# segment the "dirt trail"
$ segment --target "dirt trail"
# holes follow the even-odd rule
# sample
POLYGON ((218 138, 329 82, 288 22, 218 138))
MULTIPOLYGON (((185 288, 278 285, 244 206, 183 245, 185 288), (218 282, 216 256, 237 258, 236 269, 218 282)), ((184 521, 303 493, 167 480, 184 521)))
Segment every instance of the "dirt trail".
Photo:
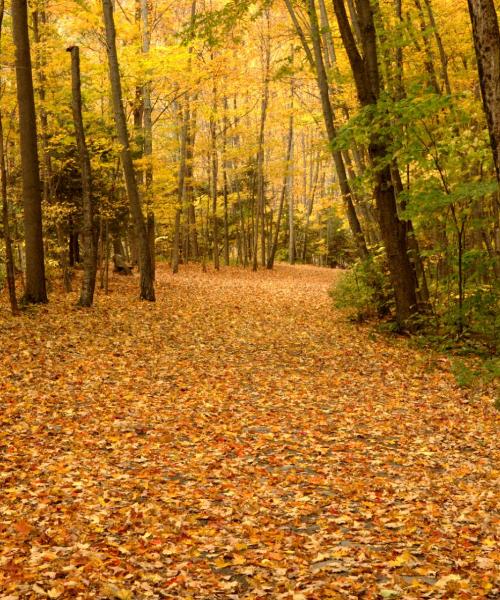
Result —
POLYGON ((333 308, 327 292, 337 274, 327 269, 279 266, 275 272, 250 273, 235 269, 205 274, 197 267, 184 268, 175 278, 161 269, 155 306, 135 300, 137 280, 114 278, 110 297, 100 296, 93 311, 74 309, 75 295, 57 300, 14 321, 0 313, 0 599, 57 598, 289 598, 294 600, 333 598, 499 598, 499 418, 488 402, 471 401, 457 388, 444 360, 409 348, 405 340, 385 340, 346 322, 333 308))

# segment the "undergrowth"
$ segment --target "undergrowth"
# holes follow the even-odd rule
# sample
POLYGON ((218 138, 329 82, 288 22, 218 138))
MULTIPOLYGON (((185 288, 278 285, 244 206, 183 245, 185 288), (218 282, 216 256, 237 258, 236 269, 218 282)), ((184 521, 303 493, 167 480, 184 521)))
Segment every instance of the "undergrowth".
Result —
MULTIPOLYGON (((443 300, 435 299, 430 309, 416 317, 412 334, 409 338, 411 345, 446 354, 451 362, 451 371, 458 385, 474 393, 493 392, 496 408, 500 410, 500 360, 498 353, 500 338, 500 312, 498 308, 498 289, 486 286, 479 286, 466 293, 462 314, 458 315, 455 305, 448 305, 443 300), (457 324, 460 320, 462 328, 458 331, 457 324)), ((387 335, 401 333, 393 318, 394 304, 386 266, 382 256, 365 261, 358 261, 350 270, 343 273, 330 292, 335 307, 343 311, 349 320, 357 323, 368 322, 380 333, 387 335)))

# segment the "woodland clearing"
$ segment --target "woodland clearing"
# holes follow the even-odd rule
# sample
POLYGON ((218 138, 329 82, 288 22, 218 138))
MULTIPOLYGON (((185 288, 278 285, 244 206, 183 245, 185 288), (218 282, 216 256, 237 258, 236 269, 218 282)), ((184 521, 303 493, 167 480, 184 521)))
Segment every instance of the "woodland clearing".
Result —
POLYGON ((278 266, 276 270, 254 273, 235 268, 204 274, 199 267, 184 267, 176 277, 160 268, 156 304, 136 300, 136 278, 113 277, 110 295, 99 294, 93 310, 75 308, 76 294, 56 295, 50 305, 31 308, 15 320, 1 313, 2 348, 0 367, 0 597, 6 600, 37 598, 403 598, 498 598, 500 554, 498 520, 499 417, 487 398, 470 398, 456 386, 445 358, 412 349, 403 338, 386 339, 345 321, 326 294, 339 271, 305 266, 278 266))

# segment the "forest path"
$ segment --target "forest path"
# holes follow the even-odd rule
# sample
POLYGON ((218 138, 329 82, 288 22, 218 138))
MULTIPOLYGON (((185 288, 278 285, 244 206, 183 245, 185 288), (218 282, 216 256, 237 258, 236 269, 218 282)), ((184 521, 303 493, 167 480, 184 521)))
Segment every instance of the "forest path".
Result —
POLYGON ((327 269, 279 266, 274 272, 253 273, 231 268, 205 274, 197 267, 183 268, 176 277, 161 268, 155 305, 137 301, 137 279, 114 277, 110 296, 100 296, 92 311, 74 309, 75 293, 14 320, 0 317, 0 598, 192 598, 454 598, 498 598, 499 532, 498 510, 499 418, 488 403, 469 400, 456 386, 443 359, 409 348, 404 339, 385 340, 347 322, 334 310, 327 292, 338 273, 327 269))

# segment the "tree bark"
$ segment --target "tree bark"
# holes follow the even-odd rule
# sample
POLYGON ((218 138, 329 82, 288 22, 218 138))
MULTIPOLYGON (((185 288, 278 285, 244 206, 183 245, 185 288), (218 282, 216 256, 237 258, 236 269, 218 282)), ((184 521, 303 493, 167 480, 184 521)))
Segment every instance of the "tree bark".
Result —
POLYGON ((121 84, 116 46, 116 34, 114 22, 112 0, 102 0, 103 14, 106 33, 106 42, 108 57, 109 75, 111 87, 116 129, 118 140, 121 145, 120 156, 126 186, 129 205, 139 249, 140 287, 140 298, 149 301, 155 301, 152 258, 149 246, 147 229, 142 209, 131 152, 125 114, 123 106, 121 84))
POLYGON ((23 302, 28 303, 44 303, 48 301, 47 297, 45 275, 41 201, 42 201, 37 142, 37 132, 28 26, 27 0, 13 0, 11 5, 13 34, 15 49, 15 56, 20 138, 25 237, 26 257, 26 273, 25 290, 23 302))
POLYGON ((497 180, 500 184, 500 34, 498 20, 494 0, 468 0, 469 11, 472 25, 472 29, 484 110, 486 115, 497 180))
POLYGON ((80 62, 79 47, 74 46, 68 49, 71 55, 72 90, 72 109, 80 166, 82 190, 83 234, 83 242, 84 248, 83 265, 84 269, 80 297, 78 305, 82 307, 90 307, 93 303, 97 270, 97 242, 96 229, 94 221, 94 208, 92 196, 92 188, 90 159, 86 141, 82 113, 80 62))

